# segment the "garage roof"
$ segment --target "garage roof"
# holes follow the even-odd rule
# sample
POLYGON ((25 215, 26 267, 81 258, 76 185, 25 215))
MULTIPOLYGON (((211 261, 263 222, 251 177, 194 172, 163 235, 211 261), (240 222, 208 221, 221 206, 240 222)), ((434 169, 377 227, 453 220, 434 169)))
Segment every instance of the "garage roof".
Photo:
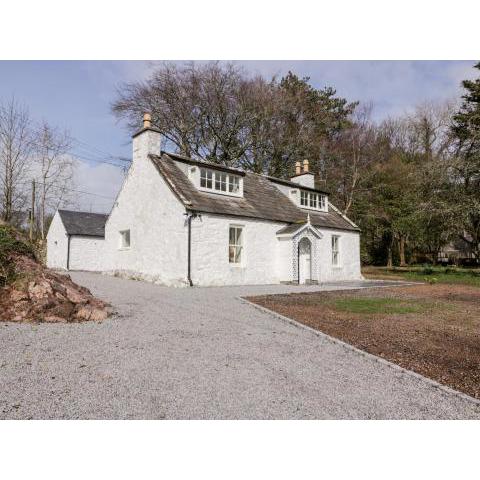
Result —
POLYGON ((95 213, 63 210, 58 210, 59 215, 66 230, 68 235, 82 235, 89 236, 104 237, 105 224, 108 217, 108 215, 95 213))

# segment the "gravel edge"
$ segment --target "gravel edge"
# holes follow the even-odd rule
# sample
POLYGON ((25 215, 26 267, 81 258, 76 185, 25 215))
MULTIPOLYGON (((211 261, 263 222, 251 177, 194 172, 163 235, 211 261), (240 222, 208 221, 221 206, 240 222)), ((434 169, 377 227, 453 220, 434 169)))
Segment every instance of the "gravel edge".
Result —
POLYGON ((339 345, 348 350, 365 357, 373 360, 396 370, 425 382, 447 394, 456 396, 466 401, 474 404, 480 407, 480 400, 445 385, 441 384, 436 381, 411 370, 406 369, 394 363, 360 349, 337 338, 331 336, 297 321, 289 317, 287 317, 269 309, 254 303, 242 297, 235 297, 245 304, 248 304, 263 312, 301 329, 306 330, 332 343, 339 345))

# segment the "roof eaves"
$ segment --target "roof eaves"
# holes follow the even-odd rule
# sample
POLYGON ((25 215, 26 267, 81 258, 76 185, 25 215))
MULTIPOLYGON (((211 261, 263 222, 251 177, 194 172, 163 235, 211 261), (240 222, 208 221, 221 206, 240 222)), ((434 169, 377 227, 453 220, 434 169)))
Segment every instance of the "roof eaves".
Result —
POLYGON ((359 231, 361 231, 361 229, 352 221, 345 215, 336 207, 332 204, 329 201, 329 206, 346 221, 356 229, 359 231))

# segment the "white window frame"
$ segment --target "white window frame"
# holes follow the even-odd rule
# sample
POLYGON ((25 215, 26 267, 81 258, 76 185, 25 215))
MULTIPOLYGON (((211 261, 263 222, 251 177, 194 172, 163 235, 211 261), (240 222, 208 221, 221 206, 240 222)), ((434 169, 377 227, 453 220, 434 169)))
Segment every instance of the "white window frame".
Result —
POLYGON ((318 211, 328 211, 327 195, 317 192, 312 192, 305 190, 300 189, 299 200, 299 205, 301 208, 318 211))
POLYGON ((199 167, 198 180, 198 189, 206 192, 230 196, 243 197, 243 182, 241 176, 225 171, 212 169, 205 167, 199 167))
POLYGON ((120 236, 119 247, 120 250, 127 250, 131 248, 131 233, 130 229, 127 229, 119 231, 120 236), (128 234, 128 246, 125 241, 127 237, 128 234))
POLYGON ((331 238, 332 263, 333 268, 337 268, 341 267, 340 256, 340 236, 338 235, 332 235, 331 238))
POLYGON ((228 261, 230 266, 240 266, 244 265, 245 258, 244 245, 244 233, 245 229, 243 225, 230 224, 228 231, 228 261), (238 262, 232 261, 231 258, 231 249, 233 248, 235 253, 233 255, 234 260, 237 256, 236 251, 238 248, 240 251, 240 258, 238 262), (234 235, 234 243, 231 243, 231 230, 233 229, 236 231, 240 230, 240 236, 234 235))

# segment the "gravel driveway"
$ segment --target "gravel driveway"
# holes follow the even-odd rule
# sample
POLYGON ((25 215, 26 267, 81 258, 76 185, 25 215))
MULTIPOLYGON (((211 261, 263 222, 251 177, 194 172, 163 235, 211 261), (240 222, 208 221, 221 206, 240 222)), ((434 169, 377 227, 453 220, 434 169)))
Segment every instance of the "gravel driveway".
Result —
POLYGON ((100 275, 79 272, 71 275, 74 279, 114 305, 120 315, 102 323, 32 325, 7 323, 0 325, 0 418, 47 418, 246 419, 293 419, 354 418, 358 419, 421 418, 480 418, 480 407, 477 403, 436 388, 424 380, 402 372, 281 320, 239 300, 238 296, 291 291, 352 288, 355 284, 302 287, 276 286, 175 289, 100 275))

